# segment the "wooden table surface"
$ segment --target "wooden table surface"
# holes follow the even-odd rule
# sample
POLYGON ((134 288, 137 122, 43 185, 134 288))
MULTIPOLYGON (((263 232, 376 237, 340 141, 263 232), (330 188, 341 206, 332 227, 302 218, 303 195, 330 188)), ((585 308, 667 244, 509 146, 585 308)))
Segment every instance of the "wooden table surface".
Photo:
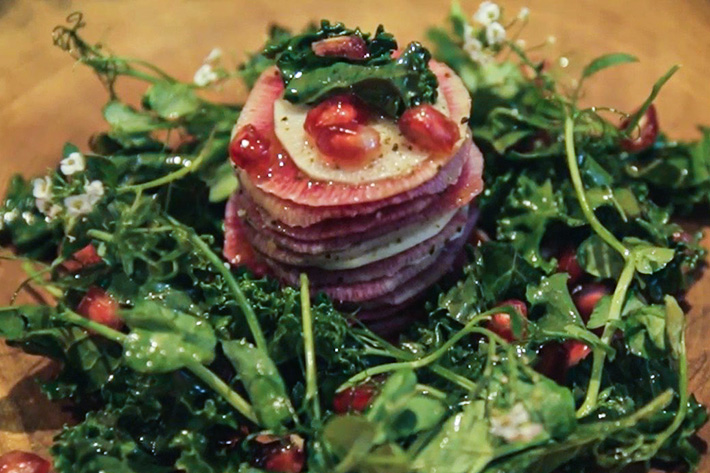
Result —
MULTIPOLYGON (((312 20, 327 18, 372 30, 381 22, 401 40, 422 39, 427 26, 441 23, 448 11, 449 0, 273 0, 265 1, 243 0, 164 1, 150 0, 0 0, 0 190, 2 194, 12 173, 38 174, 57 162, 63 142, 70 141, 84 147, 90 134, 103 127, 100 111, 107 94, 91 73, 51 45, 51 29, 73 11, 81 8, 87 22, 86 37, 108 44, 113 51, 154 62, 181 78, 190 79, 205 55, 215 46, 221 47, 235 63, 262 43, 267 23, 274 22, 297 28, 312 20)), ((604 52, 623 51, 637 55, 642 62, 603 73, 589 83, 586 103, 633 109, 645 98, 653 81, 676 62, 684 66, 664 90, 657 102, 662 128, 676 138, 697 138, 696 124, 710 122, 710 3, 706 0, 531 0, 527 3, 513 0, 501 2, 511 18, 524 4, 531 8, 531 23, 523 36, 530 45, 545 41, 551 34, 557 41, 548 49, 553 57, 566 56, 570 61, 570 71, 579 70, 584 62, 604 52)), ((44 450, 51 442, 52 433, 63 424, 61 413, 41 397, 31 375, 43 371, 43 361, 0 345, 0 453, 13 449, 44 450)), ((688 296, 692 304, 688 330, 691 386, 701 400, 710 404, 710 371, 707 321, 710 315, 710 275, 696 285, 688 296)), ((0 266, 0 303, 5 303, 21 279, 17 266, 2 262, 0 266)), ((238 100, 245 92, 234 84, 224 90, 225 99, 238 100)), ((123 89, 135 97, 140 89, 129 83, 123 89)), ((473 13, 476 3, 463 1, 465 9, 473 13)), ((710 462, 706 459, 700 471, 710 472, 710 462)), ((710 429, 704 429, 703 436, 710 440, 710 429)))

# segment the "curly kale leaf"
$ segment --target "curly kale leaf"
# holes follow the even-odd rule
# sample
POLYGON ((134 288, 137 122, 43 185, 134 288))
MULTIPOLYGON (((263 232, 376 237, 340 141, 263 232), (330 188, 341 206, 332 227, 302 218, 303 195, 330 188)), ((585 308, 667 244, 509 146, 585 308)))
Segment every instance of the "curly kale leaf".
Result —
POLYGON ((428 65, 431 56, 428 50, 418 43, 410 43, 396 60, 392 55, 398 45, 393 37, 380 26, 372 38, 358 29, 352 30, 339 23, 335 24, 323 21, 319 30, 292 37, 266 47, 262 55, 268 58, 273 58, 281 73, 286 89, 284 97, 294 103, 316 103, 335 93, 346 91, 353 92, 366 102, 389 116, 398 117, 405 109, 424 103, 433 103, 437 97, 438 80, 428 65), (364 40, 368 51, 367 57, 361 60, 354 60, 338 57, 316 55, 311 44, 321 40, 339 36, 356 36, 364 40))

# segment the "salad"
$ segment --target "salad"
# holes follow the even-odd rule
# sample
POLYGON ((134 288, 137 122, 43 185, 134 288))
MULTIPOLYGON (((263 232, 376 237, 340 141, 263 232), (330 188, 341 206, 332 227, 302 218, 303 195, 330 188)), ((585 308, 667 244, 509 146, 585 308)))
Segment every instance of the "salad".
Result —
POLYGON ((631 112, 578 104, 586 83, 604 70, 638 60, 627 53, 611 53, 590 61, 571 89, 549 59, 517 40, 528 21, 527 8, 508 20, 499 6, 486 0, 472 16, 453 3, 447 26, 428 31, 430 50, 417 42, 402 46, 381 25, 373 34, 324 20, 297 33, 272 25, 267 43, 236 70, 225 67, 219 50, 212 51, 189 84, 154 65, 114 54, 82 37, 83 16, 76 12, 53 31, 55 44, 95 72, 110 94, 102 113, 110 129, 93 136, 87 147, 66 144, 57 167, 45 176, 12 178, 0 212, 3 258, 21 261, 28 277, 20 288, 51 296, 51 302, 0 308, 0 337, 10 345, 55 360, 58 375, 40 383, 47 398, 70 405, 73 420, 56 435, 49 460, 28 452, 0 452, 1 473, 120 473, 399 472, 464 473, 617 471, 631 465, 695 469, 701 457, 694 440, 708 413, 688 390, 684 294, 700 275, 706 254, 700 235, 676 223, 710 206, 710 128, 695 142, 675 142, 660 131, 654 101, 678 68, 674 66, 655 83, 646 100, 631 112), (244 105, 208 101, 203 92, 228 80, 243 80, 252 91, 244 105), (123 102, 114 85, 126 76, 146 83, 140 108, 123 102))

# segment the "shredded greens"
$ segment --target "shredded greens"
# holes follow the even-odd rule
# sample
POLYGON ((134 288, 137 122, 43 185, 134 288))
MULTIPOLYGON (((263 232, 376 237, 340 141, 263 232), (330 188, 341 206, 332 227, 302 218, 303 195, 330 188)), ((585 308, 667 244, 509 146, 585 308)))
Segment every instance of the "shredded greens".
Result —
POLYGON ((500 35, 499 11, 485 1, 472 23, 456 3, 450 13, 451 28, 429 31, 435 57, 449 64, 463 79, 475 103, 469 126, 485 156, 485 192, 479 197, 481 241, 470 247, 464 272, 432 288, 426 307, 428 315, 394 340, 385 340, 340 312, 323 296, 310 297, 305 275, 296 289, 226 266, 220 254, 225 199, 238 187, 227 158, 227 147, 240 107, 203 100, 199 89, 236 76, 251 84, 267 68, 276 63, 286 83, 289 101, 311 103, 342 87, 357 91, 395 118, 406 106, 435 100, 436 82, 427 67, 429 51, 414 43, 393 60, 394 39, 381 28, 371 37, 327 21, 299 36, 274 26, 267 46, 234 72, 206 63, 193 83, 182 83, 152 64, 112 54, 80 37, 83 18, 77 13, 55 31, 55 43, 96 72, 111 94, 103 113, 110 130, 92 138, 88 152, 66 144, 57 169, 31 182, 18 175, 11 181, 0 211, 0 237, 29 270, 25 287, 42 287, 57 304, 0 308, 0 336, 9 344, 60 361, 62 372, 42 386, 49 399, 73 401, 76 421, 57 434, 52 452, 57 473, 260 472, 264 471, 473 473, 619 470, 635 462, 646 468, 655 463, 697 465, 700 457, 691 440, 708 416, 689 391, 682 296, 698 276, 706 254, 695 235, 674 222, 710 205, 710 129, 704 127, 699 142, 674 142, 661 135, 642 151, 625 151, 621 143, 630 137, 675 67, 660 79, 638 111, 611 119, 577 105, 582 83, 636 58, 619 52, 590 61, 571 94, 515 40, 528 20, 522 16, 507 26, 511 40, 500 35), (588 318, 579 308, 570 274, 558 269, 563 250, 571 251, 586 274, 583 282, 609 288, 588 318), (315 56, 310 46, 314 40, 354 34, 366 41, 370 57, 362 63, 315 56), (99 287, 118 303, 122 330, 79 316, 77 307, 89 288, 99 287), (113 87, 124 75, 145 81, 146 91, 140 109, 124 104, 113 87), (364 411, 337 412, 333 402, 340 393, 359 393, 363 385, 375 393, 364 411), (512 343, 489 328, 491 318, 504 312, 511 318, 512 343), (564 348, 576 343, 591 354, 569 365, 564 348), (98 260, 72 269, 70 262, 89 246, 98 260), (274 470, 273 455, 289 453, 290 469, 274 470), (530 309, 526 318, 514 309, 509 300, 524 301, 530 309))

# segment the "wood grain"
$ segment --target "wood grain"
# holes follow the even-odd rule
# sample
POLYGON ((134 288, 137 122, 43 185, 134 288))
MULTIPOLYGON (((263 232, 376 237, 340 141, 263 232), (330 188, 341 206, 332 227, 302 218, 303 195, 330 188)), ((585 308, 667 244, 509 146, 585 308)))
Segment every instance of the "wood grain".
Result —
MULTIPOLYGON (((8 177, 17 171, 29 175, 41 173, 57 161, 63 142, 70 141, 84 147, 88 137, 103 126, 99 109, 106 99, 106 93, 88 70, 74 65, 69 57, 51 45, 51 29, 73 10, 82 9, 88 22, 86 36, 106 43, 114 51, 153 62, 187 80, 211 48, 219 45, 235 62, 262 43, 267 24, 275 22, 294 27, 325 17, 372 29, 381 22, 403 40, 422 39, 426 28, 445 19, 449 0, 291 0, 215 0, 197 1, 121 0, 0 0, 0 49, 2 56, 0 71, 0 192, 4 192, 8 177)), ((552 57, 566 56, 570 61, 569 69, 577 72, 586 61, 604 52, 623 51, 637 55, 642 62, 603 73, 588 84, 586 103, 632 109, 643 100, 655 79, 675 63, 684 65, 680 73, 671 81, 657 101, 662 127, 677 139, 695 138, 697 123, 710 123, 710 53, 710 3, 705 0, 575 0, 530 0, 531 22, 523 36, 529 45, 544 42, 551 34, 558 40, 547 49, 552 57)), ((53 433, 68 419, 40 396, 32 376, 45 369, 41 360, 0 345, 0 453, 16 448, 45 451, 53 433)), ((710 277, 704 278, 688 295, 692 304, 688 332, 691 383, 698 398, 710 404, 710 349, 707 343, 710 312, 710 277)), ((21 279, 17 266, 3 262, 0 266, 0 302, 6 302, 21 279)), ((238 100, 245 93, 239 86, 229 85, 221 95, 225 100, 238 100)), ((525 3, 515 0, 502 2, 511 17, 525 3)), ((136 83, 126 83, 122 90, 135 98, 141 90, 136 83)), ((710 472, 710 462, 706 459, 700 471, 710 472)), ((473 11, 475 2, 463 2, 468 11, 473 11)), ((704 429, 704 438, 710 438, 710 430, 704 429)))

